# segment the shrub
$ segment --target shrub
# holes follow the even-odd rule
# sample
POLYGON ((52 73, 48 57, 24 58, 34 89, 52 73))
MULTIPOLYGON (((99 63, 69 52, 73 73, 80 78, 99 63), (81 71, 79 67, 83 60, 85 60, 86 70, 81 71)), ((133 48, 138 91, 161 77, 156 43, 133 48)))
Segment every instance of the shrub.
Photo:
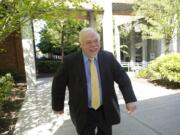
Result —
POLYGON ((9 96, 13 87, 14 83, 13 76, 12 78, 11 74, 7 73, 9 74, 7 74, 4 76, 0 77, 0 106, 4 103, 5 99, 6 101, 9 96))
POLYGON ((149 78, 148 74, 148 70, 149 69, 145 68, 141 70, 135 75, 139 78, 147 78, 148 79, 149 78))
POLYGON ((161 75, 162 79, 163 79, 176 82, 180 82, 180 53, 179 54, 175 54, 167 55, 165 60, 164 58, 164 64, 163 62, 160 68, 161 75))
POLYGON ((156 59, 150 62, 150 63, 147 68, 139 72, 138 75, 139 76, 147 78, 151 80, 160 80, 158 79, 164 80, 168 80, 170 82, 180 82, 180 53, 173 53, 160 57, 159 57, 156 59), (141 74, 144 73, 144 75, 141 74))
POLYGON ((61 65, 61 61, 44 60, 42 61, 38 61, 37 65, 38 71, 38 73, 55 73, 60 65, 61 65))
POLYGON ((12 76, 15 82, 20 82, 25 81, 25 75, 13 69, 8 69, 10 68, 6 69, 0 69, 0 76, 3 76, 7 74, 8 73, 10 73, 12 76))

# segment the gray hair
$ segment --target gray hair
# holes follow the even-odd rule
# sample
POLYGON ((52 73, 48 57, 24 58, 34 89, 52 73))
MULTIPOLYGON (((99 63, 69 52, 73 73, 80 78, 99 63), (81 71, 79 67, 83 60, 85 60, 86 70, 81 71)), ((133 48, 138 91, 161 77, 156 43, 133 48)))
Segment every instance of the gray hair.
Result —
POLYGON ((79 42, 82 43, 83 41, 83 35, 88 32, 92 32, 96 34, 98 38, 99 42, 100 41, 100 37, 96 30, 94 28, 90 27, 85 27, 87 28, 84 28, 80 31, 79 36, 79 42))

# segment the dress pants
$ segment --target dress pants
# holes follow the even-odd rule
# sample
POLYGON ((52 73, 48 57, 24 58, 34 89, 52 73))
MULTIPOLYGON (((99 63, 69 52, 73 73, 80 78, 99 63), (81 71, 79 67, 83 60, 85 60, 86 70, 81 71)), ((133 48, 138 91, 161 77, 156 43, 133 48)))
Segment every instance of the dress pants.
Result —
POLYGON ((112 135, 112 126, 107 124, 106 120, 105 119, 103 108, 103 106, 100 107, 96 110, 92 109, 88 109, 87 120, 87 122, 84 129, 80 135, 112 135))

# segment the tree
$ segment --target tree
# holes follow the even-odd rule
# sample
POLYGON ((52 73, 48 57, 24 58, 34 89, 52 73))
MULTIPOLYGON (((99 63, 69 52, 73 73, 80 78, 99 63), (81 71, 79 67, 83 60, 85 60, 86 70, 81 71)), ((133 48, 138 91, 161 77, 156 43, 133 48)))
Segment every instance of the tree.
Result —
POLYGON ((144 18, 144 21, 141 21, 140 24, 142 31, 143 38, 148 39, 146 38, 153 39, 163 39, 165 40, 166 50, 164 51, 167 51, 170 41, 173 37, 180 34, 180 1, 178 0, 136 0, 135 3, 134 10, 136 15, 145 17, 144 18))
POLYGON ((52 54, 59 55, 61 55, 63 58, 64 53, 65 55, 75 51, 78 49, 79 42, 78 41, 79 36, 78 33, 81 29, 87 25, 86 21, 82 21, 73 19, 69 19, 71 20, 62 21, 59 23, 58 21, 54 22, 50 22, 46 24, 48 25, 41 31, 41 41, 38 45, 39 49, 44 53, 46 53, 50 54, 49 57, 52 54))
POLYGON ((131 34, 132 30, 133 29, 132 24, 127 24, 129 23, 122 25, 120 27, 120 36, 121 34, 120 39, 121 43, 120 47, 120 51, 121 51, 123 55, 129 55, 128 52, 129 52, 129 48, 128 48, 130 45, 131 44, 129 39, 130 39, 131 34))
POLYGON ((78 20, 74 19, 69 19, 63 22, 64 23, 62 29, 61 34, 61 38, 59 38, 60 40, 59 44, 61 48, 61 56, 63 57, 65 52, 65 55, 75 50, 77 50, 77 48, 79 44, 79 32, 83 27, 87 26, 88 23, 85 21, 78 20))
MULTIPOLYGON (((70 7, 73 8, 77 9, 78 8, 82 8, 80 4, 80 3, 85 2, 87 2, 87 0, 0 0, 0 30, 1 28, 0 35, 0 41, 1 41, 11 34, 11 33, 15 31, 20 30, 20 26, 24 24, 28 21, 37 18, 35 19, 41 18, 39 19, 47 18, 50 16, 55 16, 61 18, 65 17, 66 16, 64 15, 69 16, 65 14, 70 7)), ((73 13, 72 11, 71 14, 73 13)))
MULTIPOLYGON (((48 56, 52 56, 53 52, 52 52, 54 44, 52 41, 53 38, 50 34, 47 27, 46 27, 40 32, 41 36, 40 43, 37 45, 38 47, 41 51, 41 52, 45 54, 46 53, 50 55, 48 56)), ((56 50, 59 50, 59 48, 56 48, 56 50)))

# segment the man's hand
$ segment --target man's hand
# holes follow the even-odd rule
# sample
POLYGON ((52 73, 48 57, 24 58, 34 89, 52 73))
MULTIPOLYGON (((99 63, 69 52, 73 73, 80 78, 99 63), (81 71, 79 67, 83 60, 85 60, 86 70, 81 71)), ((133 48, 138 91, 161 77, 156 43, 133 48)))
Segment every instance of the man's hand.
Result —
POLYGON ((61 115, 65 112, 63 111, 54 111, 55 114, 59 114, 61 115))
POLYGON ((136 109, 136 105, 135 102, 131 102, 126 104, 126 108, 129 114, 133 113, 136 109))

